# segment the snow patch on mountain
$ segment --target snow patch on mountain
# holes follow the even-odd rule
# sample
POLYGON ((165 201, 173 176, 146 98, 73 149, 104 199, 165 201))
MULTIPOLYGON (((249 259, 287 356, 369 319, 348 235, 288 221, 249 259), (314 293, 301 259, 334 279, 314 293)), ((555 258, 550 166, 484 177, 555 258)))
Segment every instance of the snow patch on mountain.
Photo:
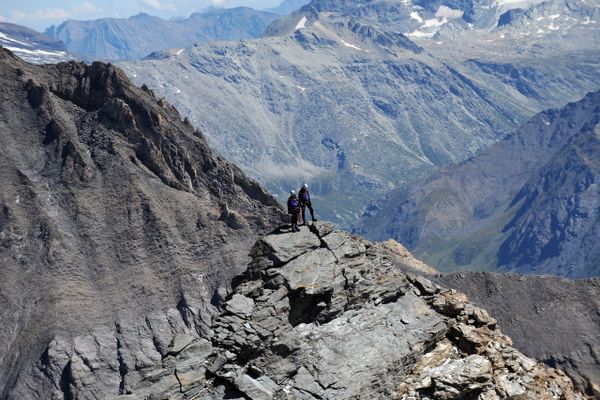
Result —
POLYGON ((435 17, 424 20, 419 13, 415 11, 411 12, 410 17, 414 20, 421 23, 421 26, 415 30, 407 34, 408 36, 417 37, 433 37, 439 30, 443 26, 452 20, 462 18, 464 14, 464 11, 459 9, 454 9, 444 5, 441 5, 433 16, 435 17))
POLYGON ((497 5, 499 9, 505 11, 511 9, 517 8, 521 8, 526 9, 537 4, 541 3, 546 0, 497 0, 497 5))
POLYGON ((418 12, 414 11, 410 14, 411 19, 413 19, 420 23, 422 23, 424 22, 422 18, 419 14, 418 12))
POLYGON ((459 9, 453 9, 444 5, 443 5, 438 8, 438 9, 435 15, 438 19, 442 18, 443 19, 455 19, 460 18, 464 15, 464 11, 459 9))
POLYGON ((31 50, 14 47, 8 46, 1 46, 13 52, 18 55, 19 55, 19 53, 29 54, 27 55, 46 56, 61 57, 66 56, 66 53, 62 51, 53 51, 35 50, 31 50))
POLYGON ((307 19, 306 16, 303 16, 297 24, 294 30, 295 31, 305 28, 306 26, 307 19))
POLYGON ((0 33, 0 42, 10 42, 18 44, 23 46, 32 47, 32 44, 26 43, 13 38, 8 36, 1 32, 0 33))
POLYGON ((362 51, 362 49, 357 46, 347 42, 342 39, 341 40, 344 45, 344 46, 352 48, 357 50, 362 51))

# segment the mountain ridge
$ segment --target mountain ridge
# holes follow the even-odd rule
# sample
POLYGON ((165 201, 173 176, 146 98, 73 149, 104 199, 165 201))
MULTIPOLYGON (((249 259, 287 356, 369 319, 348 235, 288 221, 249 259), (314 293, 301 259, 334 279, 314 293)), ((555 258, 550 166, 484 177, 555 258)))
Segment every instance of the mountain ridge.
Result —
MULTIPOLYGON (((593 24, 584 24, 584 16, 593 5, 582 6, 584 11, 565 11, 553 23, 562 28, 543 34, 525 32, 463 26, 450 29, 451 21, 444 16, 415 15, 401 3, 394 2, 388 18, 413 19, 403 33, 382 26, 376 14, 363 16, 356 10, 319 12, 312 3, 272 24, 262 38, 235 42, 205 44, 143 61, 119 64, 137 84, 144 83, 179 107, 192 123, 214 133, 207 138, 217 151, 232 160, 284 201, 284 194, 304 182, 310 183, 323 217, 347 227, 355 221, 364 205, 395 187, 421 178, 443 164, 462 160, 503 137, 537 112, 578 99, 588 91, 597 89, 599 49, 587 39, 597 34, 593 24), (410 35, 414 29, 435 23, 443 27, 433 36, 410 35), (582 17, 569 30, 561 22, 575 16, 582 17), (209 109, 230 116, 226 119, 210 116, 209 109), (205 101, 196 101, 196 93, 205 93, 205 101)), ((549 22, 534 20, 531 30, 549 22)))
POLYGON ((234 290, 225 300, 222 314, 213 319, 213 335, 198 339, 182 337, 171 344, 171 357, 164 358, 124 399, 178 396, 183 399, 201 398, 210 399, 245 397, 257 399, 380 398, 448 399, 460 397, 470 398, 583 399, 582 395, 574 390, 570 381, 562 372, 541 365, 519 353, 485 310, 475 307, 462 292, 443 288, 422 277, 404 273, 394 266, 394 261, 376 245, 337 230, 327 223, 317 222, 293 234, 281 229, 259 239, 251 251, 252 260, 245 273, 235 278, 234 290))
POLYGON ((2 48, 0 58, 2 88, 0 106, 0 152, 2 156, 0 206, 0 398, 76 398, 113 396, 139 380, 141 371, 160 357, 177 333, 199 334, 205 330, 211 314, 216 311, 210 299, 218 299, 243 265, 254 235, 280 224, 284 215, 276 200, 234 166, 218 156, 208 147, 203 134, 186 122, 172 106, 156 97, 148 88, 135 88, 120 69, 103 63, 86 64, 74 62, 42 66, 26 64, 2 48))
POLYGON ((63 41, 68 49, 87 60, 106 60, 110 61, 136 59, 140 59, 155 51, 177 48, 188 47, 196 43, 211 40, 226 40, 256 37, 260 35, 268 24, 279 15, 246 7, 237 7, 229 9, 214 9, 192 14, 187 19, 168 20, 142 13, 125 19, 109 18, 87 21, 68 20, 57 26, 52 26, 45 31, 46 35, 63 41))

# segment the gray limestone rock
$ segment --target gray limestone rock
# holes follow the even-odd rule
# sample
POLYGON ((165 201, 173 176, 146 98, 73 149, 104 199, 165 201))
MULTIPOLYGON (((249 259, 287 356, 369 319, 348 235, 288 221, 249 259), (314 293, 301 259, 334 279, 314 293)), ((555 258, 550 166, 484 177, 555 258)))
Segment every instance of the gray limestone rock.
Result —
POLYGON ((172 375, 164 372, 165 361, 153 375, 153 391, 147 391, 148 378, 131 391, 159 396, 169 394, 192 400, 198 392, 212 399, 241 397, 255 399, 360 399, 364 398, 421 399, 455 399, 462 398, 488 400, 518 396, 524 400, 551 399, 583 399, 565 375, 524 356, 512 347, 510 339, 501 332, 487 312, 471 304, 464 294, 438 286, 422 277, 409 276, 391 265, 387 253, 361 239, 334 229, 320 236, 318 226, 309 231, 323 246, 313 247, 314 240, 307 235, 277 232, 259 240, 253 251, 253 260, 225 304, 225 312, 212 321, 212 347, 205 349, 203 357, 195 358, 192 344, 182 351, 171 364, 176 376, 185 378, 178 393, 172 392, 172 375), (282 261, 256 273, 254 267, 257 257, 273 258, 265 244, 294 242, 294 246, 278 245, 270 248, 282 261), (270 285, 275 273, 283 281, 276 289, 270 285))
POLYGON ((492 388, 492 366, 490 361, 483 357, 476 355, 471 355, 465 358, 457 360, 436 368, 431 371, 430 376, 434 398, 442 400, 454 399, 460 396, 468 395, 472 392, 487 392, 487 390, 492 388))
POLYGON ((168 355, 175 355, 179 353, 192 343, 195 339, 194 336, 187 334, 177 334, 172 340, 168 348, 168 355))
POLYGON ((226 302, 225 307, 226 310, 234 314, 243 318, 249 316, 252 312, 254 308, 254 302, 252 299, 236 293, 226 302))

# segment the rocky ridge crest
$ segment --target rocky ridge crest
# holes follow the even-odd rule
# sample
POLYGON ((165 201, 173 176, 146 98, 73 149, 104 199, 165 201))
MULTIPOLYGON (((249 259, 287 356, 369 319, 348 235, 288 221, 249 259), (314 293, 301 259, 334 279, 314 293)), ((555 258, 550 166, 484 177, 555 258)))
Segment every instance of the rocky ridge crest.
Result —
POLYGON ((252 259, 245 273, 234 280, 234 290, 228 297, 221 315, 213 319, 210 334, 202 338, 177 336, 170 345, 168 355, 123 399, 154 398, 193 399, 249 398, 254 399, 323 399, 344 398, 485 399, 508 398, 531 399, 567 399, 582 398, 573 389, 572 382, 561 371, 549 368, 525 356, 513 348, 511 339, 502 333, 496 322, 486 311, 471 304, 465 295, 455 290, 445 289, 418 275, 403 272, 394 265, 395 261, 377 245, 335 229, 329 223, 317 223, 295 234, 277 231, 258 240, 250 252, 252 259))

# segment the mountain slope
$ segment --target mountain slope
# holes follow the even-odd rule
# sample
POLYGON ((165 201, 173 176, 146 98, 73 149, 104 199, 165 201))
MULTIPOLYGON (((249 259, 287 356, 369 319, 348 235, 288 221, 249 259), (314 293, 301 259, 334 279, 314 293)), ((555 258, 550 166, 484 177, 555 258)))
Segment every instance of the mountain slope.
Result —
POLYGON ((570 29, 539 36, 502 32, 496 26, 477 28, 462 17, 451 20, 445 7, 416 11, 417 6, 395 1, 337 2, 314 1, 298 11, 273 23, 262 39, 199 45, 176 54, 120 65, 136 83, 145 83, 178 106, 194 125, 206 128, 209 142, 224 156, 234 161, 283 200, 283 194, 307 180, 316 196, 317 213, 346 227, 359 216, 364 205, 400 184, 416 180, 443 164, 462 160, 503 137, 537 112, 578 99, 590 90, 596 90, 600 74, 598 29, 585 19, 596 3, 563 10, 562 18, 579 18, 570 29), (433 24, 440 30, 431 37, 408 34, 433 24))
POLYGON ((0 53, 0 159, 0 206, 0 399, 46 398, 107 398, 115 396, 140 380, 141 372, 163 356, 172 338, 180 332, 195 335, 205 331, 219 294, 246 263, 246 255, 255 235, 269 231, 284 215, 275 200, 237 168, 211 152, 202 134, 183 121, 174 108, 151 93, 132 85, 121 70, 106 64, 66 63, 41 67, 24 63, 3 49, 0 53))
POLYGON ((257 37, 278 15, 245 7, 228 9, 214 9, 200 13, 194 13, 187 19, 171 21, 141 13, 126 19, 109 18, 90 21, 69 20, 57 27, 53 26, 47 29, 45 34, 64 42, 68 50, 90 60, 119 60, 140 59, 155 51, 171 48, 189 47, 195 43, 216 40, 228 40, 257 37))
POLYGON ((411 188, 401 189, 387 196, 376 215, 364 217, 362 225, 367 236, 376 239, 395 238, 427 262, 445 270, 458 268, 507 270, 530 273, 555 274, 574 278, 600 275, 599 254, 596 244, 600 239, 598 228, 600 222, 598 182, 600 178, 600 92, 593 92, 578 102, 570 104, 559 110, 549 110, 537 115, 511 135, 475 157, 461 164, 446 167, 411 188))
POLYGON ((23 26, 9 23, 0 22, 0 46, 10 50, 20 58, 32 63, 55 63, 72 59, 72 58, 66 51, 63 43, 23 26))

